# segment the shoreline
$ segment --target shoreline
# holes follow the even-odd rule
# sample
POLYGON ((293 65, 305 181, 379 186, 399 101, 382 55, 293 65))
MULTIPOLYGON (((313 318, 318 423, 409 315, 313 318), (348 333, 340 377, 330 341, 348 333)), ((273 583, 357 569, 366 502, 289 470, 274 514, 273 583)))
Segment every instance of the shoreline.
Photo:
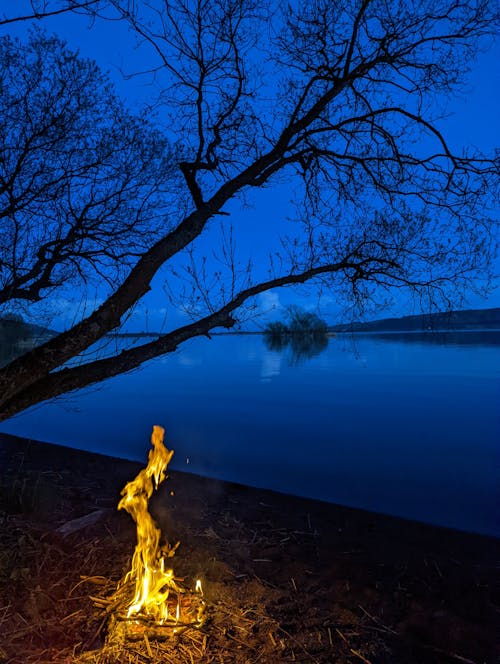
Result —
MULTIPOLYGON (((433 664, 457 661, 493 664, 496 658, 495 627, 498 623, 494 586, 500 541, 485 535, 464 532, 189 474, 174 470, 152 501, 154 517, 170 541, 182 541, 173 563, 185 579, 201 574, 214 615, 207 629, 207 651, 194 662, 212 662, 221 652, 225 662, 289 662, 352 663, 362 660, 353 651, 372 664, 433 664), (231 606, 231 624, 217 632, 220 606, 231 606), (258 609, 260 620, 250 627, 235 623, 244 616, 258 609), (240 629, 252 632, 234 649, 240 629)), ((96 650, 105 631, 92 641, 94 613, 84 593, 77 605, 70 595, 81 574, 120 578, 134 547, 134 530, 127 515, 115 511, 121 488, 144 464, 0 433, 0 540, 2 544, 0 563, 0 596, 7 611, 1 614, 0 663, 34 662, 70 662, 67 652, 96 650), (98 511, 98 520, 67 535, 61 535, 61 527, 98 511), (76 611, 82 621, 70 628, 66 613, 76 611), (66 575, 56 584, 57 592, 48 586, 63 568, 66 575), (34 611, 37 617, 27 640, 26 625, 34 611), (57 610, 46 600, 57 596, 57 610)))
MULTIPOLYGON (((324 507, 327 512, 330 507, 333 511, 348 512, 370 520, 393 521, 395 526, 399 523, 410 528, 412 523, 415 527, 429 528, 456 534, 457 536, 476 537, 500 542, 500 530, 495 534, 452 527, 440 524, 377 511, 351 505, 346 505, 304 495, 288 493, 251 484, 247 484, 182 470, 172 467, 167 475, 182 478, 191 478, 202 483, 212 483, 235 488, 267 494, 283 500, 294 500, 324 507)), ((12 445, 28 451, 31 446, 37 451, 40 445, 46 451, 50 451, 48 458, 57 458, 59 452, 65 458, 77 455, 91 459, 103 459, 107 463, 116 464, 130 464, 131 473, 137 472, 147 461, 146 455, 144 461, 93 451, 58 443, 33 439, 6 433, 0 432, 0 470, 2 466, 2 454, 4 449, 12 449, 12 445)), ((36 455, 38 465, 42 458, 36 455)), ((500 526, 500 512, 498 520, 500 526)))

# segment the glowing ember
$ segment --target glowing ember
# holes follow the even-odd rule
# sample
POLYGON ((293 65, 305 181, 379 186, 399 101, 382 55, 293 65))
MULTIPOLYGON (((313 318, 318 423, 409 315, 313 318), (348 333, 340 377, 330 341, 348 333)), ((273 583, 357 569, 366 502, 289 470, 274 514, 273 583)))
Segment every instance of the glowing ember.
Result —
POLYGON ((153 492, 166 477, 165 472, 173 454, 163 445, 164 429, 159 426, 154 426, 151 442, 153 446, 149 453, 147 466, 131 481, 127 483, 121 493, 122 497, 118 505, 118 509, 124 509, 131 515, 137 525, 137 543, 133 556, 130 570, 126 575, 120 585, 122 589, 130 585, 134 586, 134 594, 128 605, 126 617, 130 619, 138 619, 159 625, 201 626, 204 603, 201 599, 202 592, 201 582, 197 579, 195 592, 197 596, 194 606, 185 590, 175 580, 173 571, 166 563, 173 556, 178 545, 161 544, 161 531, 156 525, 148 510, 148 504, 153 492))

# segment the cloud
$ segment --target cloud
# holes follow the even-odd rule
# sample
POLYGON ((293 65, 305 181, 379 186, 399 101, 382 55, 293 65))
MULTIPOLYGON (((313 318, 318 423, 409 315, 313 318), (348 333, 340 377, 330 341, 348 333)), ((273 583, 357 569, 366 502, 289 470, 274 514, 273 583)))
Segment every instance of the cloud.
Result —
POLYGON ((278 293, 272 290, 269 290, 258 295, 257 300, 259 309, 263 312, 265 312, 282 308, 282 305, 278 293))

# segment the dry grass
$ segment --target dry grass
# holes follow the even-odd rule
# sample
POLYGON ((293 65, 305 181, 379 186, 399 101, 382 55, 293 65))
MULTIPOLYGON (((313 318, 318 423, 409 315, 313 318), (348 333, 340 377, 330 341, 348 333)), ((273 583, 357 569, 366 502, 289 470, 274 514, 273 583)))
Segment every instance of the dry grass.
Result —
POLYGON ((154 507, 160 528, 181 546, 174 559, 174 570, 186 587, 194 587, 196 578, 202 578, 208 617, 203 627, 165 635, 165 630, 125 628, 108 601, 129 566, 135 540, 135 528, 128 516, 115 510, 122 484, 137 472, 137 465, 81 452, 14 440, 10 446, 0 439, 0 664, 160 664, 288 664, 495 664, 497 653, 495 638, 499 601, 494 588, 498 542, 300 499, 178 474, 154 507))
POLYGON ((135 628, 134 634, 125 628, 126 622, 115 617, 124 614, 120 603, 106 598, 113 597, 120 574, 128 567, 129 557, 115 528, 123 521, 118 515, 110 514, 107 523, 93 526, 94 530, 102 529, 104 537, 81 532, 66 538, 57 538, 52 530, 43 532, 44 524, 34 523, 3 513, 0 517, 0 529, 4 539, 0 561, 2 595, 12 599, 0 608, 0 628, 2 636, 0 660, 14 664, 96 664, 156 662, 174 662, 178 664, 234 662, 248 663, 280 660, 286 645, 277 623, 267 615, 263 607, 270 595, 264 584, 255 579, 239 581, 238 585, 213 582, 209 584, 209 596, 205 624, 200 628, 185 626, 174 634, 172 629, 135 628), (89 572, 84 576, 79 576, 82 570, 89 572))

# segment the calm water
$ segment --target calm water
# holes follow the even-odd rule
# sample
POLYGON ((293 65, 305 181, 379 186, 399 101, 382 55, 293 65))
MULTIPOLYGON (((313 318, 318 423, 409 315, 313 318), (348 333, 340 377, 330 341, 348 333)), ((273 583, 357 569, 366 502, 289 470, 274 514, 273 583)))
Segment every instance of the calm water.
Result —
POLYGON ((162 424, 167 430, 167 445, 175 450, 173 467, 195 473, 468 530, 499 535, 499 475, 500 333, 425 334, 337 337, 311 358, 298 358, 288 349, 281 351, 267 349, 261 336, 227 336, 193 340, 177 353, 155 361, 126 376, 117 377, 100 386, 31 410, 1 425, 2 431, 141 461, 146 460, 152 423, 162 424))

